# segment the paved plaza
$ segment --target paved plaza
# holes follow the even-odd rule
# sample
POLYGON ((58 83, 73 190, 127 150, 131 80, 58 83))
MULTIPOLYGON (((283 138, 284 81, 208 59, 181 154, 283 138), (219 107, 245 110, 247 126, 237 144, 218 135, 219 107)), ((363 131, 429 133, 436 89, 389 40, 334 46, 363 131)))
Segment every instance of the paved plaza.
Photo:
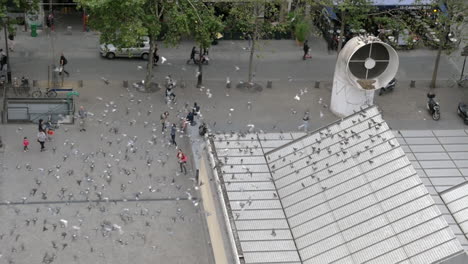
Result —
MULTIPOLYGON (((61 51, 67 55, 71 76, 64 81, 81 95, 75 98, 77 107, 83 105, 89 113, 85 132, 80 132, 78 123, 62 125, 46 146, 46 152, 40 152, 36 140, 37 124, 0 124, 0 133, 4 146, 0 150, 0 219, 0 263, 127 263, 210 264, 215 262, 212 250, 213 232, 207 224, 217 212, 206 208, 196 178, 199 157, 209 154, 203 140, 197 133, 198 125, 191 127, 187 135, 177 131, 176 144, 189 156, 188 175, 179 172, 176 147, 170 144, 169 132, 161 133, 160 114, 169 111, 169 122, 179 124, 180 120, 196 101, 201 107, 202 119, 214 135, 272 133, 290 135, 287 141, 301 137, 304 132, 300 130, 304 113, 310 112, 309 132, 336 121, 337 117, 329 110, 332 79, 336 53, 327 53, 325 43, 318 39, 311 42, 313 60, 301 61, 301 49, 291 40, 267 41, 255 63, 255 80, 263 86, 260 90, 238 89, 235 84, 246 79, 248 59, 245 41, 222 41, 210 50, 211 64, 204 67, 204 83, 202 88, 195 88, 197 67, 185 64, 193 42, 185 41, 175 48, 161 47, 160 54, 168 60, 154 69, 154 82, 163 83, 165 75, 170 74, 177 80, 177 104, 168 106, 163 99, 164 88, 152 93, 140 93, 131 84, 143 78, 145 62, 137 59, 117 59, 112 61, 100 57, 98 51, 98 34, 73 30, 73 35, 66 35, 63 30, 48 36, 42 32, 34 39, 24 32, 18 32, 15 50, 10 56, 15 77, 27 76, 32 80, 47 81, 47 66, 57 62, 61 51), (31 140, 30 151, 23 152, 22 141, 25 136, 31 140), (233 84, 230 89, 225 86, 228 78, 233 84), (129 80, 129 88, 123 86, 123 80, 129 80), (266 87, 269 80, 273 82, 272 88, 266 87), (82 79, 83 87, 77 85, 82 79)), ((454 86, 454 76, 460 72, 459 61, 443 55, 441 62, 439 87, 436 92, 441 104, 442 119, 437 122, 431 119, 425 108, 427 89, 435 52, 431 50, 400 51, 400 69, 397 75, 398 83, 394 92, 374 99, 384 119, 439 207, 444 204, 438 193, 465 180, 466 143, 465 126, 455 112, 458 101, 468 101, 467 90, 454 86), (430 168, 435 159, 443 161, 444 167, 430 168), (416 88, 410 88, 410 80, 416 80, 416 88), (438 145, 436 153, 428 145, 438 145), (453 146, 464 145, 457 149, 448 149, 453 146), (449 130, 457 132, 438 132, 442 130, 449 130)), ((458 227, 454 219, 450 219, 447 207, 441 207, 442 214, 452 228, 458 227)), ((286 142, 268 142, 273 144, 256 156, 261 156, 286 142)), ((255 240, 247 228, 241 232, 244 241, 255 240)), ((463 231, 459 228, 454 233, 466 249, 463 231)), ((291 238, 283 230, 276 230, 276 239, 291 238)), ((271 238, 271 228, 259 235, 271 238)), ((241 210, 239 203, 232 203, 233 210, 241 210)))

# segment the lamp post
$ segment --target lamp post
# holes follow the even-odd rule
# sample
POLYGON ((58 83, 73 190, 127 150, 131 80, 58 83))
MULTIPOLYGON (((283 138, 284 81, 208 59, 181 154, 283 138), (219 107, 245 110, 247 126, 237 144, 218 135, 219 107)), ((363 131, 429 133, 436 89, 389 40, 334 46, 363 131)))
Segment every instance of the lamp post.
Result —
POLYGON ((11 77, 11 69, 9 53, 8 41, 7 34, 7 23, 9 22, 9 18, 7 16, 6 18, 6 23, 4 19, 3 22, 3 28, 4 32, 5 44, 7 60, 7 82, 10 83, 11 83, 12 78, 11 77))

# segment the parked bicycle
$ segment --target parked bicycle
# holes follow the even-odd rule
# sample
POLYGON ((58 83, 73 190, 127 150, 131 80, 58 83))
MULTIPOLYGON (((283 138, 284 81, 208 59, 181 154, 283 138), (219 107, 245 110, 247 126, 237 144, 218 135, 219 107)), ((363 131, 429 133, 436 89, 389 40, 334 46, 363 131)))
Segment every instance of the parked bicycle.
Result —
POLYGON ((37 88, 36 90, 31 93, 33 94, 31 94, 33 98, 38 98, 43 96, 44 95, 46 97, 53 98, 57 97, 57 92, 53 89, 46 88, 46 92, 45 90, 44 94, 40 88, 37 88))

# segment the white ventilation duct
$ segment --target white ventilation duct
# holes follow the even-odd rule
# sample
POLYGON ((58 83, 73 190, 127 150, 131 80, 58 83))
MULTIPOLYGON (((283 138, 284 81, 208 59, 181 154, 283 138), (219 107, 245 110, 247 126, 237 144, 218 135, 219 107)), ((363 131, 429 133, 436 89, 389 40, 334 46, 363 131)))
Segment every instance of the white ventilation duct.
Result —
POLYGON ((361 36, 355 37, 348 41, 339 54, 335 68, 330 108, 333 113, 342 117, 350 115, 362 108, 373 104, 374 95, 374 91, 386 86, 395 76, 397 72, 399 64, 399 59, 395 50, 387 44, 372 36, 361 36))

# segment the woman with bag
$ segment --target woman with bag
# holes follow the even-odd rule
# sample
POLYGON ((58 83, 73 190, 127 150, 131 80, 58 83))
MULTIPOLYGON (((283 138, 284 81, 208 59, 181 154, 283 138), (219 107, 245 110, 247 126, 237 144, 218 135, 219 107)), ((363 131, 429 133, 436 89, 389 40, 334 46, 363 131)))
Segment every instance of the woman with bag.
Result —
POLYGON ((181 172, 184 172, 184 174, 187 174, 186 166, 187 160, 187 156, 183 153, 181 149, 179 149, 177 155, 178 160, 180 167, 181 172))
POLYGON ((45 149, 45 142, 47 138, 47 136, 43 130, 42 130, 38 132, 37 136, 37 140, 40 144, 41 148, 41 152, 43 152, 45 149))

